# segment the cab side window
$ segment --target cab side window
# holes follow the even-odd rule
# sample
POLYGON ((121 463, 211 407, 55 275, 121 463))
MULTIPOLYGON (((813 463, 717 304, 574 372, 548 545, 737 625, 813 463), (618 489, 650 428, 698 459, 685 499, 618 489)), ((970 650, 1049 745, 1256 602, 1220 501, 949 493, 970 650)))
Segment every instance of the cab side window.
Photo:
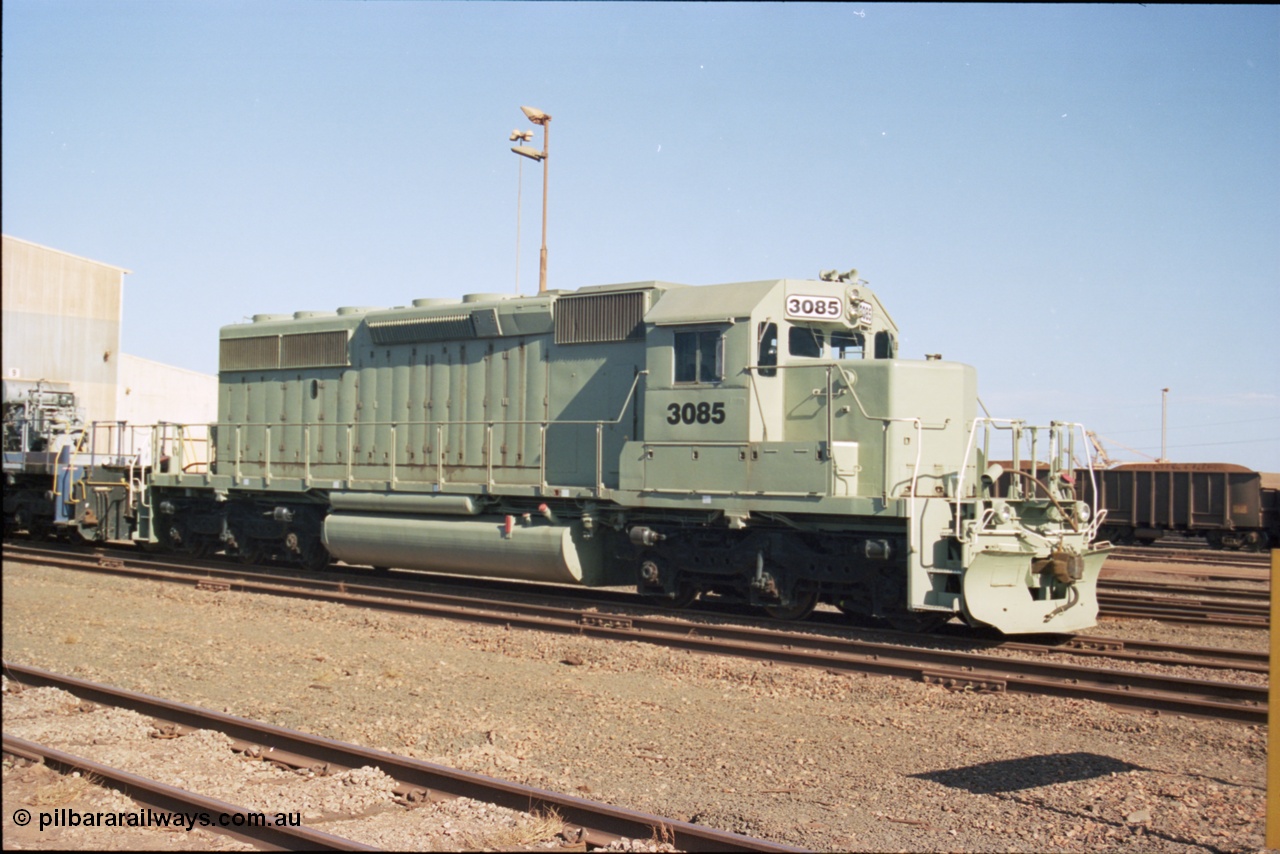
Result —
POLYGON ((674 345, 675 383, 718 382, 723 378, 723 339, 720 330, 699 330, 674 333, 674 345))
POLYGON ((889 359, 896 357, 896 342, 891 334, 886 331, 878 331, 875 336, 875 359, 889 359))
POLYGON ((776 323, 766 322, 760 322, 758 329, 758 354, 757 363, 760 376, 769 377, 776 376, 777 372, 778 350, 778 329, 776 323))

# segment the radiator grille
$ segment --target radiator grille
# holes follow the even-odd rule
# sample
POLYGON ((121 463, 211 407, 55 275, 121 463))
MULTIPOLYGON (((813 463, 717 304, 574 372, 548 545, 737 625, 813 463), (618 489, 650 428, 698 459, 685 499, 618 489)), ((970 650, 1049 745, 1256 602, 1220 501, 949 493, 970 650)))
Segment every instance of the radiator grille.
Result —
POLYGON ((280 360, 280 368, 345 366, 349 364, 348 349, 348 334, 346 330, 304 333, 283 336, 281 343, 280 360))
POLYGON ((219 367, 220 371, 232 371, 274 369, 279 366, 279 356, 280 340, 279 336, 274 335, 235 339, 225 339, 220 341, 220 354, 219 367))
POLYGON ((564 297, 555 302, 555 343, 560 344, 616 342, 643 339, 643 317, 645 312, 646 294, 642 290, 577 297, 564 297))
POLYGON ((419 341, 434 341, 476 337, 471 314, 458 314, 439 317, 375 321, 368 324, 371 335, 376 344, 395 344, 419 341))

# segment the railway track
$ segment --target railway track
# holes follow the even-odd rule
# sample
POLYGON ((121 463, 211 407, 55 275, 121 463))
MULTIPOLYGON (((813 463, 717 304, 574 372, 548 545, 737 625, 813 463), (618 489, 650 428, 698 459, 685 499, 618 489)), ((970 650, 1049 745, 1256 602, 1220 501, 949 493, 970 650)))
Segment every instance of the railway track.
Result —
POLYGON ((1169 583, 1153 579, 1109 578, 1099 586, 1099 601, 1102 615, 1114 617, 1145 618, 1173 622, 1264 628, 1269 627, 1271 606, 1269 586, 1229 587, 1213 584, 1169 583))
MULTIPOLYGON (((231 737, 233 750, 253 756, 270 756, 270 761, 290 768, 309 769, 326 766, 329 773, 368 766, 376 767, 397 781, 396 795, 410 803, 445 797, 465 797, 524 812, 554 810, 565 822, 573 842, 593 847, 604 847, 622 838, 665 838, 681 851, 795 852, 802 849, 639 812, 330 739, 4 661, 3 670, 7 678, 28 687, 55 687, 95 704, 134 711, 183 732, 209 729, 231 737)), ((264 839, 266 843, 292 849, 349 845, 345 850, 370 850, 364 845, 302 828, 317 836, 264 839)), ((122 784, 146 797, 169 798, 202 797, 161 785, 154 796, 151 788, 139 789, 137 781, 121 777, 122 784)), ((4 736, 4 751, 26 756, 51 755, 31 743, 4 736)), ((104 766, 90 767, 89 761, 63 755, 55 761, 102 775, 104 766)), ((183 801, 161 801, 159 809, 195 811, 183 801)), ((233 806, 213 802, 203 810, 248 812, 233 806)))
POLYGON ((1269 629, 1270 608, 1268 601, 1221 601, 1207 596, 1196 598, 1171 596, 1159 591, 1151 592, 1149 588, 1143 592, 1109 592, 1104 590, 1099 592, 1100 612, 1103 616, 1159 620, 1169 622, 1269 629))
MULTIPOLYGON (((1266 723, 1267 688, 1236 683, 992 655, 963 650, 915 646, 850 637, 849 630, 837 636, 777 628, 752 627, 661 616, 560 607, 528 601, 511 602, 320 579, 170 564, 145 566, 113 556, 72 553, 32 555, 22 558, 43 564, 202 587, 308 599, 493 625, 659 644, 671 648, 822 668, 828 671, 874 673, 927 681, 958 690, 1001 691, 1084 698, 1131 710, 1178 714, 1257 724, 1266 723)), ((5 546, 6 562, 19 559, 20 548, 5 546)))
POLYGON ((1270 590, 1265 588, 1225 587, 1216 585, 1169 583, 1128 578, 1110 578, 1103 583, 1102 588, 1108 592, 1159 594, 1171 596, 1206 597, 1249 606, 1251 610, 1257 610, 1256 606, 1264 606, 1269 604, 1270 590))
MULTIPOLYGON (((1042 639, 1008 640, 997 634, 984 634, 955 623, 930 636, 884 628, 867 628, 851 625, 845 616, 834 611, 819 611, 803 621, 790 623, 744 615, 740 607, 704 599, 692 608, 671 608, 631 592, 546 586, 501 580, 407 572, 372 576, 365 570, 334 565, 321 577, 286 566, 245 566, 216 560, 175 562, 167 556, 126 551, 129 567, 149 567, 181 574, 207 576, 206 586, 217 588, 221 580, 279 579, 324 590, 338 589, 448 603, 473 602, 480 608, 507 596, 556 604, 568 600, 581 610, 594 607, 668 614, 686 621, 720 620, 773 631, 787 625, 797 632, 836 633, 841 637, 888 638, 918 644, 925 636, 977 649, 993 648, 1035 654, 1050 652, 1088 658, 1102 656, 1138 663, 1191 665, 1210 669, 1268 672, 1268 653, 1088 636, 1077 637, 1049 634, 1042 639)), ((48 544, 34 545, 6 543, 6 555, 56 564, 69 554, 73 561, 66 568, 99 568, 83 566, 78 558, 86 552, 48 544)), ((117 553, 99 553, 100 565, 130 572, 117 553)), ((1136 616, 1153 619, 1150 609, 1136 616)))
POLYGON ((1134 663, 1168 665, 1267 674, 1270 669, 1270 657, 1267 651, 1240 650, 1156 642, 1150 642, 1091 635, 1080 635, 1061 640, 1057 639, 1035 642, 1008 641, 998 644, 997 649, 1034 654, 1067 654, 1078 657, 1101 657, 1134 663))
MULTIPOLYGON (((121 791, 138 803, 164 813, 251 816, 255 811, 124 771, 98 762, 8 734, 3 734, 3 753, 35 763, 41 763, 65 774, 78 773, 108 787, 121 791)), ((283 827, 266 824, 247 823, 239 826, 224 827, 213 824, 203 829, 273 850, 372 851, 377 849, 352 840, 305 827, 283 827)))
POLYGON ((1110 556, 1113 560, 1137 563, 1156 563, 1198 566, 1256 569, 1264 570, 1269 567, 1270 553, 1242 552, 1163 547, 1136 547, 1116 546, 1110 556))

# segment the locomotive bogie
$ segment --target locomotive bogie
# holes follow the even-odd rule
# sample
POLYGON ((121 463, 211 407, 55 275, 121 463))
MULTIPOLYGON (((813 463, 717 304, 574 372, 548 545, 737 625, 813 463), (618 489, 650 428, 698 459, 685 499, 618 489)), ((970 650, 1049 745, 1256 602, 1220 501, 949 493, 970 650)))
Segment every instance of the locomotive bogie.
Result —
POLYGON ((322 526, 327 504, 304 494, 278 494, 189 488, 152 488, 143 529, 151 534, 145 538, 166 548, 198 557, 205 557, 220 551, 245 563, 274 559, 319 569, 328 564, 330 558, 322 543, 322 526))

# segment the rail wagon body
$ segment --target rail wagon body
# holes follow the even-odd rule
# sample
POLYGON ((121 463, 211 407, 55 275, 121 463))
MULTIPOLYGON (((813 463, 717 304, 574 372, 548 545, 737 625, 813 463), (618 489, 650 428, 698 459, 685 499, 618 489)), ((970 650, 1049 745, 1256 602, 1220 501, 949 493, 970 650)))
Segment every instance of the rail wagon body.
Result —
MULTIPOLYGON (((1106 510, 1106 520, 1101 533, 1114 541, 1130 543, 1151 542, 1168 534, 1203 536, 1214 547, 1262 550, 1271 542, 1280 542, 1277 515, 1277 476, 1263 474, 1238 465, 1217 463, 1130 463, 1097 473, 1097 503, 1106 510)), ((1082 478, 1086 500, 1093 500, 1091 484, 1082 478)))
POLYGON ((220 549, 248 560, 271 557, 320 568, 333 558, 352 563, 592 585, 634 584, 642 593, 680 604, 705 594, 749 602, 782 617, 802 617, 823 601, 854 616, 918 629, 955 616, 1007 632, 1071 631, 1096 622, 1095 582, 1107 549, 1093 545, 1096 519, 1063 478, 1079 432, 1064 424, 1034 427, 978 415, 976 370, 957 362, 899 359, 896 327, 876 294, 855 276, 821 280, 775 280, 692 287, 657 281, 583 288, 523 297, 476 293, 457 300, 419 300, 408 306, 259 316, 221 331, 218 422, 208 427, 168 425, 157 430, 151 488, 140 506, 138 537, 201 554, 220 549), (993 436, 1047 467, 1045 476, 999 497, 992 492, 993 436), (208 466, 190 460, 182 449, 206 440, 212 449, 208 466))

